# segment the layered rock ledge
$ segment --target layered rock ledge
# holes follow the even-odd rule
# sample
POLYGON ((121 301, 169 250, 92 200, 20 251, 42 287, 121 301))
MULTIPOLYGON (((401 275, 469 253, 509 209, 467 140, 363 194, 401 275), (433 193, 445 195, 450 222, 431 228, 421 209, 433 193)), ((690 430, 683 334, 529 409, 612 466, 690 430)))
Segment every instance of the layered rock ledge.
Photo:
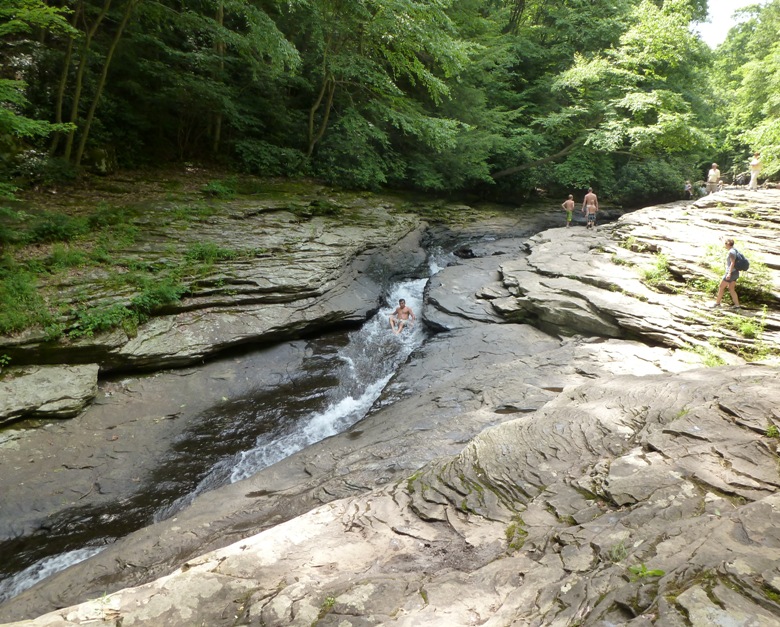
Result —
POLYGON ((642 210, 595 231, 556 229, 526 240, 503 239, 435 275, 428 288, 425 319, 441 331, 399 373, 375 411, 350 431, 317 444, 241 482, 203 495, 176 517, 124 538, 94 557, 29 590, 0 608, 0 620, 22 620, 16 625, 76 625, 90 622, 129 625, 390 625, 776 625, 780 619, 780 511, 778 461, 780 389, 778 385, 778 194, 725 192, 696 205, 676 204, 642 210), (763 287, 741 312, 710 310, 701 281, 719 277, 707 258, 710 244, 719 259, 722 236, 733 236, 767 272, 763 287), (63 608, 32 619, 45 609, 63 608))
MULTIPOLYGON (((269 344, 335 326, 358 323, 379 306, 383 285, 390 271, 387 263, 397 262, 392 272, 412 273, 426 260, 418 242, 423 234, 419 218, 381 201, 342 201, 338 211, 350 213, 336 218, 294 212, 292 199, 283 202, 258 200, 249 206, 233 205, 226 211, 203 220, 180 223, 167 215, 177 209, 163 206, 145 214, 144 239, 123 252, 125 265, 161 266, 179 263, 195 251, 223 251, 224 258, 211 259, 197 274, 189 277, 189 293, 182 300, 166 305, 130 333, 120 328, 108 333, 88 333, 51 342, 42 328, 0 338, 0 350, 13 364, 97 362, 103 371, 153 369, 197 363, 232 347, 252 342, 269 344)), ((106 289, 107 272, 100 268, 51 279, 41 289, 57 293, 66 302, 78 302, 84 310, 130 305, 138 290, 127 287, 106 289)), ((65 328, 78 328, 79 320, 71 317, 64 320, 65 328)))
POLYGON ((759 204, 754 197, 737 191, 703 199, 694 205, 679 203, 648 208, 625 216, 617 223, 592 232, 579 229, 570 234, 566 229, 550 229, 528 240, 529 254, 500 264, 504 297, 499 291, 485 296, 502 316, 511 320, 529 322, 555 333, 580 333, 593 336, 636 339, 649 344, 755 355, 765 347, 780 345, 780 248, 774 236, 780 227, 780 214, 768 201, 780 202, 780 196, 769 191, 759 204), (752 269, 743 275, 738 285, 744 302, 754 300, 739 310, 726 310, 731 301, 727 293, 721 309, 713 310, 714 291, 702 291, 702 284, 718 285, 723 272, 723 239, 731 236, 753 261, 752 269), (752 321, 756 332, 740 332, 752 321))
POLYGON ((749 366, 643 377, 626 376, 568 389, 535 413, 483 431, 458 454, 432 463, 406 479, 364 495, 335 501, 225 548, 190 560, 165 578, 16 625, 53 626, 122 621, 122 625, 254 624, 263 625, 462 625, 485 624, 520 625, 702 625, 706 624, 777 625, 778 615, 780 540, 776 441, 767 436, 767 426, 780 424, 777 408, 778 371, 772 367, 749 366))
POLYGON ((0 380, 0 426, 24 417, 70 418, 78 415, 95 396, 97 392, 98 365, 94 364, 79 365, 47 366, 43 365, 14 369, 0 380))
POLYGON ((119 285, 110 272, 128 273, 135 265, 164 277, 163 268, 186 264, 192 252, 214 255, 187 276, 188 290, 183 298, 151 312, 149 319, 129 330, 119 326, 108 332, 75 333, 52 340, 41 327, 0 337, 0 355, 11 367, 0 365, 8 391, 6 404, 0 405, 0 424, 23 418, 46 417, 46 408, 53 407, 50 417, 59 416, 57 400, 66 391, 58 386, 39 388, 38 396, 50 395, 49 401, 29 407, 23 390, 36 384, 26 380, 29 366, 47 365, 66 367, 76 364, 96 364, 103 378, 114 371, 137 372, 199 364, 239 347, 272 345, 362 323, 382 305, 387 283, 400 277, 426 277, 429 271, 424 241, 430 226, 421 215, 432 217, 432 222, 454 221, 479 233, 492 227, 474 225, 485 219, 502 232, 535 232, 554 222, 554 216, 538 209, 520 214, 505 208, 475 210, 467 205, 393 196, 345 194, 314 186, 306 192, 277 192, 265 198, 227 202, 197 218, 183 217, 180 204, 150 200, 134 220, 141 228, 139 239, 121 250, 119 268, 87 268, 42 280, 41 290, 72 306, 60 323, 71 332, 83 323, 73 311, 104 311, 113 307, 128 307, 139 294, 137 286, 119 285))

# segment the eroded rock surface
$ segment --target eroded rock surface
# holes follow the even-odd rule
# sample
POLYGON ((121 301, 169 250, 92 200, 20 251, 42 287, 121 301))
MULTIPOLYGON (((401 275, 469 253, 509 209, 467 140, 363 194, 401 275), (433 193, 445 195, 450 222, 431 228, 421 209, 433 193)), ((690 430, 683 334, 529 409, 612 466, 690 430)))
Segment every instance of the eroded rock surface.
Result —
POLYGON ((19 625, 76 625, 91 620, 123 620, 122 625, 185 624, 208 617, 207 624, 332 625, 394 624, 405 625, 536 624, 705 624, 709 620, 769 626, 776 624, 780 555, 777 447, 766 428, 779 425, 777 368, 742 366, 642 377, 624 376, 570 388, 536 412, 484 430, 458 454, 431 463, 418 473, 367 494, 332 502, 223 549, 191 560, 167 577, 19 625))
MULTIPOLYGON (((15 365, 98 363, 101 372, 150 370, 199 364, 229 350, 247 345, 264 346, 360 324, 381 306, 388 283, 401 277, 424 277, 428 275, 428 253, 424 247, 427 223, 415 212, 435 211, 439 221, 453 218, 460 226, 447 232, 453 242, 511 233, 536 232, 555 221, 548 211, 516 212, 507 207, 475 209, 469 206, 445 203, 432 209, 425 202, 390 196, 327 194, 328 190, 313 188, 308 194, 292 193, 268 199, 227 203, 202 219, 182 218, 177 204, 154 201, 135 219, 142 227, 143 238, 118 253, 124 265, 153 269, 164 280, 162 268, 182 264, 189 290, 181 300, 154 310, 137 328, 72 334, 51 341, 47 330, 37 328, 0 338, 0 354, 15 365), (197 253, 216 255, 193 270, 184 261, 197 253)), ((63 303, 60 324, 70 333, 84 323, 76 314, 132 304, 139 287, 120 285, 109 269, 97 267, 41 279, 43 293, 54 293, 63 303)), ((49 392, 53 404, 61 394, 55 385, 49 392)), ((23 386, 23 373, 17 370, 14 386, 23 386)), ((35 416, 45 416, 46 403, 40 403, 35 416)), ((13 418, 34 416, 29 410, 13 418)), ((45 396, 48 387, 42 386, 37 393, 45 396)))
MULTIPOLYGON (((388 277, 418 273, 427 256, 419 245, 423 225, 418 209, 426 204, 408 197, 340 192, 314 184, 294 186, 271 181, 250 183, 251 190, 236 199, 212 200, 192 189, 194 175, 176 192, 162 180, 152 192, 139 182, 114 181, 110 194, 81 197, 79 192, 31 199, 29 210, 80 215, 79 205, 105 204, 90 214, 96 225, 85 248, 105 246, 109 258, 98 265, 87 265, 38 277, 38 291, 54 310, 56 325, 0 337, 0 350, 15 364, 95 362, 103 369, 150 369, 194 363, 229 347, 252 342, 270 344, 309 332, 362 321, 376 307, 388 277), (153 284, 177 288, 181 297, 152 298, 138 325, 119 325, 116 332, 104 333, 90 326, 90 317, 120 307, 137 308, 136 298, 146 299, 153 284), (114 228, 101 231, 104 220, 114 228)), ((46 263, 52 246, 31 246, 18 255, 46 263)))
POLYGON ((0 381, 0 425, 12 422, 24 416, 35 418, 45 417, 56 418, 68 418, 78 415, 97 393, 98 364, 86 365, 36 366, 6 369, 0 381))
POLYGON ((780 206, 776 196, 727 192, 693 207, 681 203, 640 211, 595 232, 557 228, 523 242, 509 239, 484 244, 478 257, 464 258, 437 274, 428 286, 425 320, 445 332, 434 337, 399 371, 369 416, 346 433, 318 443, 238 483, 202 495, 177 516, 121 539, 98 555, 40 584, 0 608, 0 620, 22 620, 19 625, 75 625, 97 620, 130 625, 447 625, 776 625, 780 619, 780 510, 777 437, 780 427, 780 371, 771 358, 777 350, 777 223, 771 208, 780 206), (705 294, 684 280, 718 276, 703 260, 705 241, 719 247, 723 234, 745 239, 769 270, 769 288, 762 291, 766 312, 753 300, 743 312, 709 311, 705 294), (656 265, 658 249, 667 255, 670 270, 661 287, 676 293, 660 293, 646 284, 641 268, 656 265), (759 333, 749 338, 741 325, 756 319, 759 333), (698 239, 685 236, 684 224, 700 230, 698 239), (705 369, 714 356, 727 365, 705 369), (764 362, 746 364, 737 352, 764 362))
MULTIPOLYGON (((738 191, 694 204, 677 203, 643 209, 595 231, 551 229, 529 239, 529 255, 510 259, 500 265, 502 293, 495 290, 490 302, 506 319, 529 322, 553 332, 636 339, 644 342, 679 348, 724 349, 734 353, 760 354, 764 345, 780 345, 780 249, 774 237, 780 227, 778 211, 763 204, 750 204, 753 197, 738 191), (697 283, 709 279, 716 285, 722 275, 723 239, 729 236, 737 240, 740 248, 753 260, 752 269, 741 277, 738 287, 746 303, 750 288, 760 281, 762 302, 752 302, 738 311, 710 310, 715 293, 702 292, 697 283), (645 275, 657 271, 656 285, 663 291, 649 287, 645 275), (762 329, 753 336, 739 331, 743 324, 762 329)), ((765 195, 774 198, 775 206, 780 204, 780 194, 768 190, 765 195)), ((727 293, 723 308, 731 304, 727 293)))

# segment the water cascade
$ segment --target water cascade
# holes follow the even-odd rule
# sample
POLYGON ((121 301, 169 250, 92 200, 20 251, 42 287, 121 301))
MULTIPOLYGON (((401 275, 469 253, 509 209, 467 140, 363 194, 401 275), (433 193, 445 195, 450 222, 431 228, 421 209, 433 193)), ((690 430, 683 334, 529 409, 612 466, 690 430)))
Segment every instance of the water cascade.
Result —
MULTIPOLYGON (((237 453, 216 463, 193 491, 155 513, 155 521, 164 520, 187 505, 199 494, 251 476, 257 472, 321 440, 344 431, 364 417, 398 368, 423 341, 425 337, 422 325, 418 323, 396 335, 389 329, 389 317, 402 297, 417 315, 421 311, 423 290, 428 279, 421 279, 397 284, 388 295, 389 305, 383 308, 360 329, 349 334, 349 341, 338 353, 338 370, 335 374, 339 384, 325 393, 325 408, 294 420, 279 420, 273 429, 260 435, 252 448, 237 453)), ((257 413, 262 414, 262 406, 257 413)))
POLYGON ((313 356, 312 360, 322 362, 318 367, 327 371, 327 377, 313 368, 312 385, 300 387, 297 398, 290 391, 267 398, 244 399, 217 407, 203 419, 202 431, 190 434, 180 443, 178 457, 156 472, 157 478, 146 492, 119 507, 74 512, 49 528, 46 537, 14 553, 23 567, 0 582, 0 604, 53 574, 90 557, 118 538, 153 521, 163 520, 184 508, 199 494, 242 479, 320 440, 344 431, 364 417, 398 368, 426 338, 420 321, 398 335, 392 334, 388 319, 402 297, 418 316, 422 309, 422 297, 427 278, 399 283, 387 293, 387 305, 358 330, 350 332, 332 356, 313 356), (187 485, 188 477, 195 477, 193 484, 187 485), (56 554, 50 553, 55 546, 61 547, 56 554))

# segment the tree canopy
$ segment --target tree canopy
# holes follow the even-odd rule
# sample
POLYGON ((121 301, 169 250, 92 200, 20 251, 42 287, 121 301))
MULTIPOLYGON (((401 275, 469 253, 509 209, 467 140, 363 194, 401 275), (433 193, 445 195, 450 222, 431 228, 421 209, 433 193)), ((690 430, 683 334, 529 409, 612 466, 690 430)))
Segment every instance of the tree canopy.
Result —
POLYGON ((762 6, 757 4, 742 10, 743 21, 729 33, 727 40, 720 46, 715 64, 715 88, 718 98, 724 152, 731 158, 731 169, 736 172, 746 171, 752 152, 761 152, 763 175, 775 175, 780 169, 780 41, 777 36, 780 31, 780 0, 774 0, 762 6))
POLYGON ((748 153, 760 149, 768 175, 780 171, 780 41, 780 0, 774 0, 743 10, 744 19, 714 55, 693 30, 707 16, 706 0, 254 0, 6 0, 0 11, 0 170, 6 179, 24 183, 53 172, 75 172, 99 155, 113 155, 122 168, 177 162, 217 163, 256 175, 319 177, 333 184, 368 189, 388 186, 446 193, 473 193, 520 200, 538 187, 556 193, 594 186, 611 199, 628 203, 679 196, 684 179, 701 179, 704 164, 716 159, 734 173, 744 168, 748 153))

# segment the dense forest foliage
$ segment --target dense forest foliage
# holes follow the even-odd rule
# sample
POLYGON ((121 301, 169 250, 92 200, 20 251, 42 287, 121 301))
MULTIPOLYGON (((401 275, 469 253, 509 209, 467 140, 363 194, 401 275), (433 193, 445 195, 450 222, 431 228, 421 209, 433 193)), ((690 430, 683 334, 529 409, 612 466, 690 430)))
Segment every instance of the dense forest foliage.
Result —
POLYGON ((372 189, 387 187, 520 199, 539 187, 555 194, 595 187, 603 197, 627 204, 679 196, 685 179, 699 180, 714 159, 728 178, 747 169, 748 155, 761 150, 765 176, 780 170, 780 0, 772 0, 743 11, 742 21, 714 53, 694 31, 707 16, 707 0, 110 0, 3 0, 0 12, 0 182, 6 195, 16 186, 75 177, 81 168, 108 160, 125 169, 184 162, 219 165, 248 173, 272 176, 313 176, 340 186, 372 189))

